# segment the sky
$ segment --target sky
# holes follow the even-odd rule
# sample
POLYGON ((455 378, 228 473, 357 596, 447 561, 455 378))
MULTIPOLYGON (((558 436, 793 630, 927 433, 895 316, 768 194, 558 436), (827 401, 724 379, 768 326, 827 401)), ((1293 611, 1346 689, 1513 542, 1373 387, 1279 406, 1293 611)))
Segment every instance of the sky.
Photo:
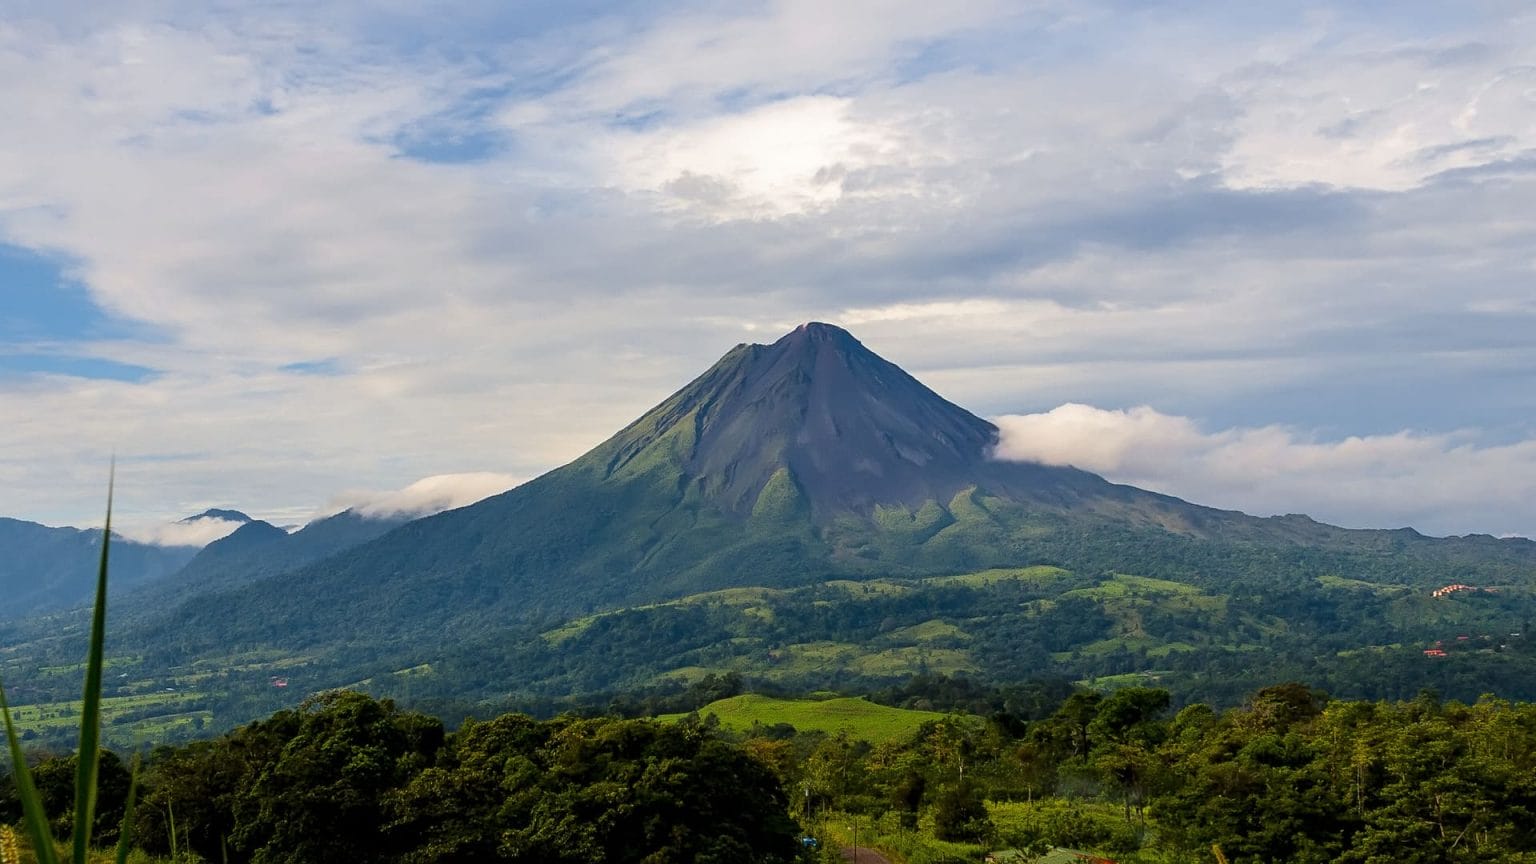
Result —
POLYGON ((1202 503, 1266 514, 1301 512, 1347 527, 1414 527, 1431 534, 1536 534, 1536 12, 1525 2, 1283 4, 866 0, 747 2, 178 3, 89 4, 0 0, 0 514, 57 525, 99 525, 110 459, 117 457, 117 525, 162 542, 165 523, 216 505, 291 526, 349 505, 411 513, 465 503, 576 458, 744 341, 769 342, 804 320, 835 322, 948 398, 1000 424, 999 457, 1069 464, 1202 503))

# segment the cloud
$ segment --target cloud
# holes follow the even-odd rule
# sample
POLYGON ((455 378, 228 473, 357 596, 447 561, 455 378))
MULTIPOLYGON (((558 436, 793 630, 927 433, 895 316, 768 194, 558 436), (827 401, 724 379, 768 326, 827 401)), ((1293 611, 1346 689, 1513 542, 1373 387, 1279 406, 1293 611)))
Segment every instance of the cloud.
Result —
POLYGON ((138 542, 162 546, 188 546, 203 547, 232 533, 245 523, 235 520, 227 520, 210 517, 204 517, 188 521, 179 521, 165 524, 116 526, 113 531, 138 542))
POLYGON ((1002 434, 996 458, 1077 466, 1116 481, 1175 495, 1197 503, 1265 515, 1299 512, 1346 527, 1415 527, 1433 534, 1487 533, 1532 536, 1536 531, 1536 439, 1499 444, 1483 443, 1471 430, 1437 435, 1411 432, 1323 440, 1296 429, 1274 426, 1205 430, 1191 418, 1165 414, 1146 406, 1117 411, 1070 402, 1043 413, 995 418, 1002 434))
POLYGON ((1314 50, 1280 63, 1253 66, 1232 75, 1225 86, 1244 111, 1236 125, 1234 146, 1224 157, 1224 176, 1235 188, 1321 184, 1401 191, 1419 185, 1437 173, 1496 162, 1529 153, 1536 145, 1536 55, 1527 47, 1506 52, 1487 44, 1444 39, 1403 48, 1357 37, 1340 50, 1314 50))
POLYGON ((616 136, 613 142, 614 172, 620 185, 633 190, 658 193, 667 206, 697 212, 714 219, 780 217, 824 209, 843 196, 847 177, 870 165, 893 158, 900 145, 889 131, 849 118, 850 100, 826 96, 810 96, 774 102, 745 112, 711 119, 692 126, 616 136))
POLYGON ((1019 17, 1032 23, 1052 19, 1048 3, 1011 4, 988 0, 962 0, 938 6, 918 0, 853 0, 831 5, 810 0, 774 0, 749 7, 711 2, 644 22, 629 37, 603 46, 591 55, 592 61, 569 95, 592 111, 704 111, 722 94, 749 99, 777 93, 819 91, 834 82, 851 84, 888 77, 899 63, 920 54, 925 46, 1019 17))
POLYGON ((408 516, 417 517, 466 506, 514 487, 524 479, 496 473, 477 472, 439 475, 424 478, 398 490, 382 492, 350 492, 332 499, 329 512, 351 509, 362 515, 372 517, 408 516))
POLYGON ((576 456, 677 388, 740 340, 766 341, 805 319, 843 320, 867 343, 958 402, 990 415, 1042 412, 1062 403, 1147 404, 1227 430, 1284 424, 1330 442, 1421 428, 1428 437, 1467 427, 1522 440, 1536 411, 1536 351, 1530 344, 1536 185, 1525 77, 1536 35, 1532 16, 1462 5, 1433 19, 1359 13, 1333 2, 1307 13, 1198 3, 1178 8, 1086 3, 702 3, 505 11, 485 6, 454 15, 298 5, 121 7, 66 16, 34 3, 0 25, 0 113, 28 133, 0 144, 0 241, 63 261, 101 315, 125 326, 10 348, 155 370, 137 381, 59 374, 0 375, 0 512, 64 523, 92 518, 109 453, 119 453, 123 517, 155 524, 216 500, 288 525, 339 489, 375 489, 468 467, 526 478, 576 456))

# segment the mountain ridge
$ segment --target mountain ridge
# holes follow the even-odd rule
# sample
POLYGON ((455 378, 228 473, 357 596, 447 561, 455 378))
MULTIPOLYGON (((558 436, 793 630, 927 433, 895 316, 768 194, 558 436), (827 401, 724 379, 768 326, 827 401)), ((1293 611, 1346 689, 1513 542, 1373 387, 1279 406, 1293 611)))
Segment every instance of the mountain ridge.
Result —
POLYGON ((368 517, 350 509, 312 521, 291 533, 268 522, 252 519, 231 534, 204 547, 180 569, 140 588, 123 599, 123 614, 140 620, 167 604, 181 602, 190 594, 212 590, 230 590, 309 565, 372 540, 409 521, 411 517, 368 517))
MULTIPOLYGON (((52 526, 0 516, 0 596, 0 620, 71 608, 87 601, 94 589, 96 564, 100 554, 102 530, 52 526)), ((113 594, 119 594, 170 575, 189 562, 198 551, 197 546, 165 546, 136 542, 113 532, 113 594)))

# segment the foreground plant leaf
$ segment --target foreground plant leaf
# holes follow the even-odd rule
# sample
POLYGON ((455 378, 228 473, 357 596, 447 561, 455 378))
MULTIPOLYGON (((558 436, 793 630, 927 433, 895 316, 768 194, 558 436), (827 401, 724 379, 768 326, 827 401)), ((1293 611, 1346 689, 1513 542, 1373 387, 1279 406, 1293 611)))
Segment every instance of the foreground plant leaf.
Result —
POLYGON ((97 799, 97 784, 100 756, 100 713, 104 651, 108 568, 115 467, 109 477, 107 510, 98 569, 96 592, 85 678, 79 744, 72 856, 73 862, 86 862, 97 799))
POLYGON ((47 816, 43 809, 40 797, 26 763, 4 693, 3 683, 0 683, 0 714, 3 718, 12 762, 13 777, 23 810, 24 824, 39 864, 57 864, 58 859, 53 844, 47 816))
POLYGON ((135 811, 141 765, 142 759, 136 755, 134 762, 119 835, 114 857, 115 864, 126 864, 131 849, 132 837, 132 824, 135 811))
MULTIPOLYGON (((73 834, 71 864, 86 864, 97 798, 100 754, 100 723, 108 568, 115 466, 109 477, 107 511, 97 577, 97 587, 86 667, 76 777, 73 834)), ((58 864, 59 860, 41 798, 24 758, 16 728, 0 681, 0 714, 3 718, 15 781, 22 806, 24 821, 38 864, 58 864)), ((126 861, 128 849, 127 825, 125 816, 125 832, 118 845, 117 862, 126 861)), ((130 816, 137 780, 137 768, 130 789, 128 812, 130 816)))

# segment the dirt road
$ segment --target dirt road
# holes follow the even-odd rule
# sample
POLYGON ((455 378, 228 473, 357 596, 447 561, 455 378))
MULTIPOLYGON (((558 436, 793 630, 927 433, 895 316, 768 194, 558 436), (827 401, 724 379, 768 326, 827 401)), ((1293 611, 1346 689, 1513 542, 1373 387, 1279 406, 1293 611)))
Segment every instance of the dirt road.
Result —
POLYGON ((867 847, 844 847, 840 849, 843 859, 851 862, 856 861, 860 864, 892 864, 889 860, 874 850, 867 847))

